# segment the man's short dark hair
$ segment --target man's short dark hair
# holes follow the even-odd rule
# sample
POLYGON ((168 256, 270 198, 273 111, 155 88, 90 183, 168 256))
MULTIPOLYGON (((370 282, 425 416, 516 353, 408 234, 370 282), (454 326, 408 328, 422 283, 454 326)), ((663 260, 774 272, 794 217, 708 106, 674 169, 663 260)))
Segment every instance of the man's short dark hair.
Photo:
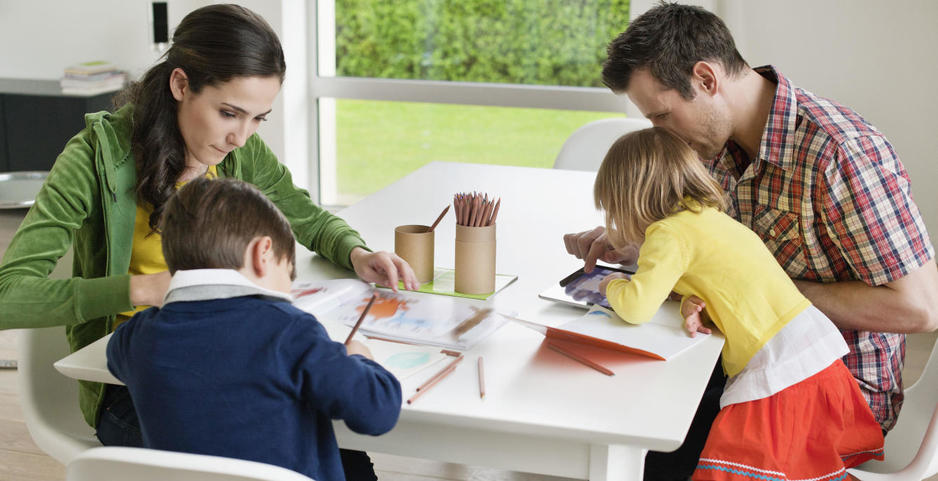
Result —
POLYGON ((295 265, 295 241, 288 221, 273 203, 253 185, 234 179, 211 179, 202 177, 190 181, 176 192, 168 201, 160 223, 163 253, 170 271, 211 268, 239 269, 243 267, 245 251, 252 240, 258 237, 271 236, 274 255, 278 260, 286 257, 295 265))
POLYGON ((732 36, 723 21, 716 15, 700 7, 662 2, 641 15, 630 23, 626 30, 609 44, 602 72, 603 83, 616 93, 625 92, 635 71, 648 67, 653 77, 667 88, 677 90, 684 99, 692 99, 695 95, 690 83, 693 66, 699 61, 712 61, 720 63, 729 75, 736 75, 748 66, 737 50, 732 36))

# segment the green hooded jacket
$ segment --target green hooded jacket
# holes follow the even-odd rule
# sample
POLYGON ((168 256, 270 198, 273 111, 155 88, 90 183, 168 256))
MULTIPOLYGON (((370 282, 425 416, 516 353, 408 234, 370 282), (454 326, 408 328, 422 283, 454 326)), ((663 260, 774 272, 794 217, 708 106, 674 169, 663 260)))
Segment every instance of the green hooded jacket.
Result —
MULTIPOLYGON (((129 104, 113 113, 101 112, 85 115, 86 127, 67 143, 0 262, 0 329, 46 327, 64 325, 71 350, 75 351, 110 333, 117 313, 132 309, 129 294, 129 268, 137 203, 135 163, 131 149, 133 106, 129 104), (74 249, 73 277, 68 279, 49 279, 49 275, 70 246, 74 249)), ((307 192, 294 186, 289 172, 256 133, 243 146, 232 151, 217 167, 219 177, 238 178, 255 185, 279 207, 289 221, 299 243, 341 266, 351 269, 350 254, 354 247, 366 247, 361 237, 341 219, 315 205, 307 192)), ((79 401, 85 420, 95 427, 104 390, 103 384, 81 381, 79 401)))

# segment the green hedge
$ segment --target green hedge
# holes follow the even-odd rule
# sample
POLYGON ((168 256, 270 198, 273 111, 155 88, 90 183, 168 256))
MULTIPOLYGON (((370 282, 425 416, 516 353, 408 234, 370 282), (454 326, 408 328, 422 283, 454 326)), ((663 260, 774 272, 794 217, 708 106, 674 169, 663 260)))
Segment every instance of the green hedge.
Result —
POLYGON ((341 76, 578 86, 601 86, 600 73, 606 46, 628 23, 629 0, 564 1, 558 0, 336 0, 336 52, 337 74, 341 76))

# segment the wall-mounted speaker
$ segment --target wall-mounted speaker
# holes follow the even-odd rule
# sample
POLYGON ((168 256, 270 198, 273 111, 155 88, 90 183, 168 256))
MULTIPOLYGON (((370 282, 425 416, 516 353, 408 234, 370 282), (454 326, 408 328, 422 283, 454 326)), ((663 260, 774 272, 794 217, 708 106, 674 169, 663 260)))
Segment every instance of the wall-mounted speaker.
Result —
POLYGON ((169 41, 168 24, 168 9, 167 2, 152 2, 152 17, 153 43, 157 45, 162 44, 166 45, 169 41))

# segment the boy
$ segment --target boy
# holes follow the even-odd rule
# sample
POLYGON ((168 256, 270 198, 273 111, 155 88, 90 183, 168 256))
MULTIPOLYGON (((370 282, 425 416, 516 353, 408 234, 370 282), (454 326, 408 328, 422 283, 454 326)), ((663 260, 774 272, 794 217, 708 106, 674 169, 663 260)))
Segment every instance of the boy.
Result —
POLYGON ((128 386, 139 419, 145 447, 240 458, 284 466, 320 481, 345 479, 331 419, 343 419, 354 432, 376 435, 389 431, 396 423, 401 407, 401 386, 394 376, 371 360, 366 346, 353 340, 348 347, 330 340, 324 328, 309 314, 292 307, 289 294, 294 273, 294 240, 287 220, 262 193, 249 184, 231 179, 211 180, 202 178, 189 181, 168 203, 161 222, 163 253, 173 277, 162 308, 147 309, 117 328, 107 347, 108 369, 128 386))

